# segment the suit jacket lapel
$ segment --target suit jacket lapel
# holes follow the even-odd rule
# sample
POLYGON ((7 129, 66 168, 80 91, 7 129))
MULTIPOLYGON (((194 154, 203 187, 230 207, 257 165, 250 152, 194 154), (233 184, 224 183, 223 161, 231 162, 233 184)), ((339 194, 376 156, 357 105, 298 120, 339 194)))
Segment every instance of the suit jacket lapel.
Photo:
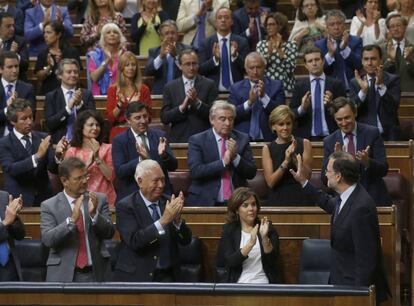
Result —
POLYGON ((352 207, 352 206, 356 199, 356 195, 358 190, 358 184, 351 194, 348 198, 344 204, 337 217, 335 223, 333 223, 333 227, 338 227, 347 219, 347 215, 348 215, 352 207))
POLYGON ((158 148, 157 143, 158 145, 158 140, 154 132, 149 129, 147 129, 147 136, 149 144, 150 154, 151 159, 156 160, 157 160, 158 152, 158 148))
POLYGON ((6 101, 7 103, 5 96, 5 91, 2 83, 0 83, 0 106, 3 110, 6 106, 6 101))
POLYGON ((66 107, 66 103, 63 91, 61 87, 59 87, 57 91, 57 100, 59 107, 60 108, 64 108, 66 107))
POLYGON ((128 156, 132 159, 137 158, 138 156, 138 154, 136 150, 136 140, 130 128, 128 128, 127 132, 126 130, 127 144, 128 156))
POLYGON ((357 142, 356 147, 357 151, 360 151, 365 149, 365 136, 359 124, 357 124, 357 129, 356 136, 357 142))
POLYGON ((216 148, 210 151, 215 155, 214 158, 215 159, 221 159, 220 152, 217 146, 217 142, 215 138, 215 136, 212 129, 214 128, 211 128, 208 133, 206 143, 212 144, 216 144, 215 147, 216 148))
POLYGON ((144 222, 145 226, 154 222, 150 213, 142 197, 141 196, 139 191, 135 193, 135 197, 133 205, 135 210, 137 211, 137 215, 142 217, 144 222))
POLYGON ((184 84, 183 79, 181 76, 179 79, 178 85, 179 84, 178 92, 176 93, 178 93, 178 97, 177 101, 180 101, 176 104, 178 105, 182 103, 180 102, 184 100, 186 95, 185 92, 184 84))
POLYGON ((60 192, 57 197, 58 202, 56 206, 57 210, 57 214, 59 218, 64 219, 72 215, 72 211, 71 206, 63 192, 60 192))

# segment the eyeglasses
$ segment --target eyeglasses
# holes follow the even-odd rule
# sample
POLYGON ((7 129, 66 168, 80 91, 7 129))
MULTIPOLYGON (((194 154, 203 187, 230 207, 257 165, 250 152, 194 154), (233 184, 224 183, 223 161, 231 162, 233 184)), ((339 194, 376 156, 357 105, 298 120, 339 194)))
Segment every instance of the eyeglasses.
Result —
POLYGON ((78 177, 72 177, 72 180, 76 182, 84 181, 88 181, 90 177, 90 175, 88 174, 83 175, 78 177))

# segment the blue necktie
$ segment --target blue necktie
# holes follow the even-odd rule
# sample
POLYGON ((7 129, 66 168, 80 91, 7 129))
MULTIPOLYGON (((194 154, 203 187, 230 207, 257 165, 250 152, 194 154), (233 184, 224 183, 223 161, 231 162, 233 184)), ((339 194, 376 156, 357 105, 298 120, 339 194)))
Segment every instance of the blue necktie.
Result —
MULTIPOLYGON (((167 240, 166 242, 166 237, 164 234, 160 239, 160 250, 158 264, 157 263, 157 268, 165 269, 170 267, 170 260, 169 245, 168 247, 169 242, 167 240)), ((152 209, 152 213, 151 215, 154 222, 159 220, 160 216, 158 212, 158 204, 154 203, 148 206, 152 209)))
POLYGON ((230 67, 228 51, 227 44, 227 38, 222 38, 221 57, 221 73, 223 88, 224 86, 227 90, 229 88, 231 84, 230 77, 230 67))
POLYGON ((160 218, 160 216, 158 212, 158 205, 156 203, 152 203, 152 204, 148 206, 152 209, 152 213, 151 215, 154 222, 159 220, 160 218))
POLYGON ((315 136, 322 136, 323 132, 322 123, 322 105, 320 80, 319 78, 315 78, 315 83, 316 81, 315 88, 315 92, 314 94, 315 98, 314 105, 315 103, 314 116, 314 130, 315 136))
POLYGON ((167 82, 173 80, 174 76, 174 64, 175 60, 174 59, 171 55, 167 55, 167 82))
MULTIPOLYGON (((203 41, 205 40, 205 28, 206 18, 206 14, 203 14, 205 15, 199 17, 197 25, 197 31, 193 41, 193 47, 196 49, 198 49, 203 41)), ((200 3, 200 8, 203 4, 203 0, 201 0, 200 3)))
MULTIPOLYGON (((250 123, 250 127, 249 134, 251 140, 260 140, 261 138, 260 123, 260 117, 263 107, 262 109, 262 104, 259 98, 257 98, 257 100, 253 103, 252 112, 250 123)), ((254 90, 257 91, 257 87, 258 86, 254 85, 254 90)))
POLYGON ((25 135, 21 138, 25 141, 25 147, 26 151, 30 154, 32 154, 32 143, 29 135, 25 135))
MULTIPOLYGON (((6 85, 5 98, 6 104, 7 106, 7 100, 12 96, 13 92, 12 93, 13 84, 10 84, 6 85)), ((11 121, 7 121, 7 129, 10 131, 14 130, 13 129, 13 125, 9 122, 11 121)))
MULTIPOLYGON (((73 127, 76 120, 76 106, 74 106, 68 120, 67 126, 66 139, 69 141, 71 141, 73 137, 73 127)), ((71 100, 73 95, 73 91, 69 90, 67 93, 68 97, 68 102, 71 100)))
POLYGON ((0 243, 0 263, 3 267, 8 263, 9 257, 9 249, 7 244, 7 240, 3 241, 5 242, 0 243))
POLYGON ((340 211, 341 199, 339 196, 335 198, 336 203, 334 204, 336 204, 334 213, 333 218, 333 222, 334 224, 338 216, 340 211))
POLYGON ((377 118, 379 102, 377 96, 377 94, 375 86, 376 78, 372 77, 370 80, 368 95, 368 113, 369 115, 368 120, 368 124, 375 126, 377 126, 378 125, 377 118))

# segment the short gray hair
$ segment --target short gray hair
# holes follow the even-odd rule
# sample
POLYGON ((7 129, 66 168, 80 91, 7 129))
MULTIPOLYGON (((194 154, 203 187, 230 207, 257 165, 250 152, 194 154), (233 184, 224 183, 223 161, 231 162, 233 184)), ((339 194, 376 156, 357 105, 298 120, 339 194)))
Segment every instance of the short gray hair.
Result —
POLYGON ((142 161, 137 164, 134 176, 135 180, 138 182, 138 178, 142 178, 147 175, 148 175, 151 170, 158 167, 158 168, 162 169, 161 168, 158 162, 154 160, 150 159, 147 159, 142 161))
POLYGON ((254 51, 253 51, 246 56, 245 61, 245 68, 247 64, 251 59, 255 59, 259 58, 261 60, 265 67, 267 66, 267 62, 265 58, 261 53, 254 51))
POLYGON ((99 46, 102 48, 104 47, 105 41, 104 39, 105 33, 109 31, 110 30, 115 29, 118 33, 120 36, 120 45, 123 46, 127 41, 127 40, 118 26, 114 23, 108 23, 104 25, 101 30, 101 34, 99 42, 99 46))
POLYGON ((22 98, 18 98, 12 102, 7 108, 7 119, 12 122, 17 122, 17 113, 19 112, 23 112, 26 108, 30 107, 32 110, 33 111, 32 107, 32 103, 28 100, 22 98))
POLYGON ((234 105, 224 100, 216 100, 210 109, 209 116, 211 118, 213 118, 218 110, 228 110, 232 111, 234 116, 236 116, 236 109, 234 105))
POLYGON ((170 19, 168 19, 161 23, 161 26, 160 24, 158 31, 160 35, 161 33, 163 28, 166 27, 174 27, 178 33, 178 27, 175 21, 170 19))
POLYGON ((58 66, 55 72, 55 75, 61 75, 63 73, 64 65, 68 65, 73 64, 77 66, 78 70, 80 70, 80 66, 77 60, 72 58, 63 58, 58 64, 58 66))
POLYGON ((334 9, 326 11, 325 16, 325 21, 327 22, 329 18, 334 17, 338 17, 342 18, 345 23, 346 18, 345 14, 340 10, 336 9, 334 9))

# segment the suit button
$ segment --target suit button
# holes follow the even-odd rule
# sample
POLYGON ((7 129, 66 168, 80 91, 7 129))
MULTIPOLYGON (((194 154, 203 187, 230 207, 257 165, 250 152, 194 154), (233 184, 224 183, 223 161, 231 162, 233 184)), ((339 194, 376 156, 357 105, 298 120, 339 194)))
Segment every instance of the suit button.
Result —
POLYGON ((153 259, 156 260, 157 260, 157 256, 154 256, 153 259))

